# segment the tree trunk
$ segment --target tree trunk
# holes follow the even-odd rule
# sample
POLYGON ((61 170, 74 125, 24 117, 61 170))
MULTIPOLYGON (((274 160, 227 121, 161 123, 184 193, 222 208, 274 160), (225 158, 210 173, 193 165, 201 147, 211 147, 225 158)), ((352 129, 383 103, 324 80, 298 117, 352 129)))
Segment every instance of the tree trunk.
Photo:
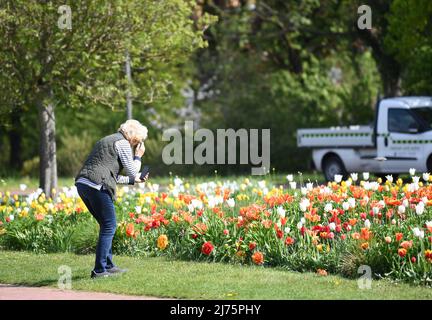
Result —
POLYGON ((401 79, 400 75, 394 74, 393 77, 386 75, 382 75, 384 90, 385 97, 394 97, 401 96, 402 94, 401 83, 401 79))
POLYGON ((14 169, 19 170, 22 168, 22 159, 21 155, 22 147, 21 149, 22 143, 22 137, 21 116, 21 112, 23 112, 22 108, 18 108, 12 112, 11 117, 11 123, 12 127, 10 131, 9 129, 8 135, 10 147, 9 166, 14 169))
POLYGON ((55 128, 55 120, 54 105, 51 100, 47 101, 41 101, 38 106, 39 117, 40 133, 39 155, 40 163, 39 165, 40 169, 39 182, 40 180, 40 186, 44 191, 47 197, 52 197, 53 195, 52 190, 57 188, 57 172, 56 151, 55 128))
MULTIPOLYGON (((127 50, 125 57, 126 62, 125 63, 125 69, 126 77, 128 84, 126 85, 130 86, 132 81, 131 70, 131 64, 129 52, 127 50)), ((132 99, 130 89, 129 87, 126 94, 127 106, 126 105, 127 120, 132 119, 132 108, 133 110, 132 99)))

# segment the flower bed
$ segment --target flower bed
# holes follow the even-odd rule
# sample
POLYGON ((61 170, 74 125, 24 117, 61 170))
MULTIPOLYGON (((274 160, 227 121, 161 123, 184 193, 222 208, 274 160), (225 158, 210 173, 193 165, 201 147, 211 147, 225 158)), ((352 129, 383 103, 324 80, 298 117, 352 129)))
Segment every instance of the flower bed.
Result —
MULTIPOLYGON (((405 184, 400 179, 392 183, 391 177, 385 182, 368 180, 357 181, 357 175, 352 175, 349 179, 318 186, 309 183, 297 190, 294 182, 290 182, 291 189, 274 186, 265 181, 253 182, 246 179, 237 182, 219 181, 190 185, 177 178, 163 191, 156 185, 149 184, 144 188, 119 188, 118 199, 115 205, 118 219, 118 226, 113 244, 115 253, 131 255, 161 255, 173 258, 252 264, 263 266, 278 266, 297 271, 317 271, 321 274, 338 273, 348 277, 359 277, 359 266, 369 266, 374 276, 427 284, 432 284, 432 187, 428 173, 421 178, 413 176, 411 182, 405 184)), ((73 189, 65 188, 55 200, 45 199, 44 194, 39 191, 24 198, 7 194, 2 196, 0 208, 0 245, 6 249, 52 252, 59 251, 92 252, 96 244, 98 227, 73 189)))

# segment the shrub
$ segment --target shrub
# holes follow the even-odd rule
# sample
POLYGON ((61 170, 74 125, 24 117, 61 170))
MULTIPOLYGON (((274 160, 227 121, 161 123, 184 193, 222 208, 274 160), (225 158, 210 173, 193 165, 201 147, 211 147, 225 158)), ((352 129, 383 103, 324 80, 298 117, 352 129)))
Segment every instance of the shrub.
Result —
POLYGON ((84 131, 81 135, 72 135, 66 130, 64 134, 60 139, 60 145, 59 149, 57 153, 57 159, 59 175, 64 176, 75 176, 83 165, 83 163, 90 152, 94 142, 94 140, 88 133, 84 131))

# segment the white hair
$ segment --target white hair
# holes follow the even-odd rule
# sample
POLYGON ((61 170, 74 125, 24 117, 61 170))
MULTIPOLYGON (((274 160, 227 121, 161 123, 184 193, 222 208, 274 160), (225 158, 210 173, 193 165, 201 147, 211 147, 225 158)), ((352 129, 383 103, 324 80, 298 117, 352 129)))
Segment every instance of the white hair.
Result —
POLYGON ((120 125, 118 131, 122 133, 129 142, 134 141, 132 140, 138 141, 142 141, 146 139, 147 137, 148 131, 147 127, 146 127, 136 120, 127 120, 127 121, 120 125))

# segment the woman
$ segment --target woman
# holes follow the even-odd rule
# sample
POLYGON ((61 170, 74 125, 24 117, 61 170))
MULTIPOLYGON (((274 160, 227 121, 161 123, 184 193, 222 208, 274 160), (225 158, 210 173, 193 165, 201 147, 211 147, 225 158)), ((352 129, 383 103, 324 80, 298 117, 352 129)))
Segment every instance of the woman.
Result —
POLYGON ((95 266, 91 274, 91 278, 105 277, 125 272, 114 264, 112 258, 112 242, 116 228, 116 217, 113 203, 116 197, 116 183, 132 185, 136 182, 143 182, 147 180, 148 175, 140 181, 141 158, 145 152, 144 141, 147 137, 147 128, 135 120, 129 120, 121 125, 117 133, 105 137, 97 142, 75 179, 77 189, 80 196, 88 209, 97 221, 100 227, 99 239, 97 245, 95 266), (126 176, 118 174, 123 168, 126 176))

